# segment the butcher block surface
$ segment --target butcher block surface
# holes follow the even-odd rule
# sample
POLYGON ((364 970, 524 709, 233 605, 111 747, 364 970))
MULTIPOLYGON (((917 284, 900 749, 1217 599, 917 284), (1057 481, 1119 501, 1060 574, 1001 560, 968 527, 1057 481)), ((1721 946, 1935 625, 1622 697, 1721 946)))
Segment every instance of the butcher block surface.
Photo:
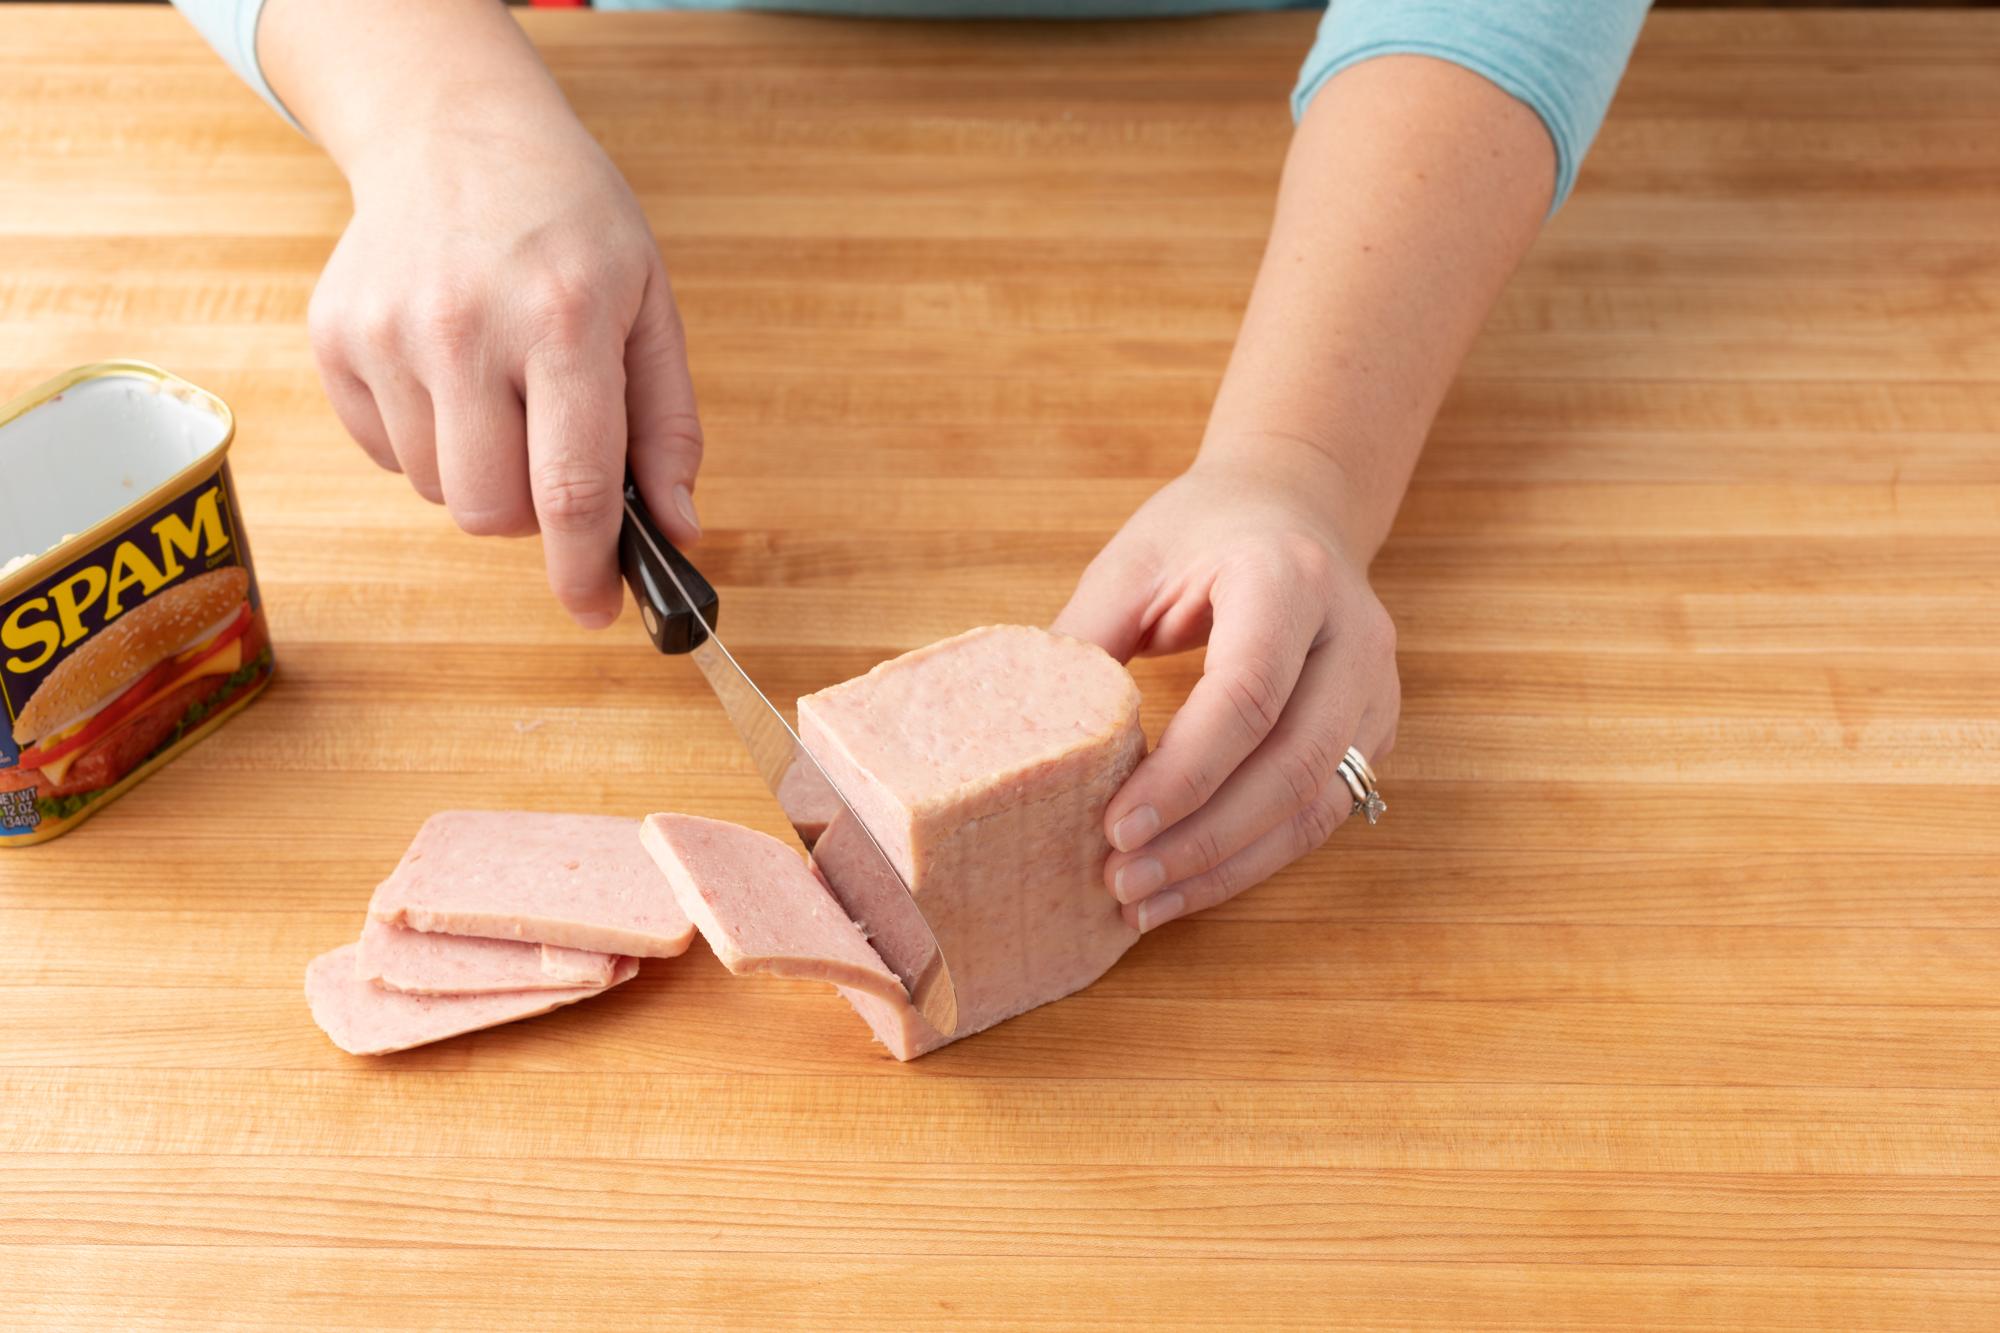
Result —
MULTIPOLYGON (((0 858, 0 1325, 45 1328, 1521 1329, 1991 1330, 2000 1301, 2000 211, 2000 14, 1658 14, 1576 194, 1506 294, 1448 403, 1375 579, 1401 630, 1405 715, 1382 779, 1390 811, 1235 902, 1147 937, 1091 989, 905 1067, 822 985, 729 977, 702 946, 561 1013, 375 1061, 343 1056, 311 1025, 299 984, 308 959, 354 938, 367 898, 428 814, 448 808, 690 813, 783 827, 700 676, 651 652, 635 619, 590 636, 541 596, 536 544, 469 540, 343 439, 310 365, 305 303, 348 209, 340 178, 163 8, 0 6, 0 374, 11 392, 84 360, 138 354, 222 393, 244 423, 234 462, 280 663, 266 698, 75 834, 0 858)), ((675 274, 712 449, 699 494, 729 643, 773 694, 796 695, 978 622, 1046 623, 1097 545, 1194 449, 1257 258, 1311 15, 1061 29, 543 13, 523 19, 642 195, 675 274)), ((1199 667, 1178 659, 1138 668, 1153 736, 1199 667)))

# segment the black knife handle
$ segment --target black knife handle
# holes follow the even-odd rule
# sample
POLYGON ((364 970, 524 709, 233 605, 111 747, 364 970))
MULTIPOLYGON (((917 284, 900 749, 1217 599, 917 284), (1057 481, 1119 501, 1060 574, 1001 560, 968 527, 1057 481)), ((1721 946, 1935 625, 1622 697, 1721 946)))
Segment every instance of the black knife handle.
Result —
POLYGON ((621 570, 638 603, 644 625, 655 647, 664 654, 683 654, 693 651, 708 637, 703 622, 712 629, 717 623, 720 603, 716 592, 702 574, 670 543, 658 527, 632 479, 628 475, 624 490, 624 517, 619 540, 621 570), (668 566, 678 578, 680 587, 666 573, 668 566))

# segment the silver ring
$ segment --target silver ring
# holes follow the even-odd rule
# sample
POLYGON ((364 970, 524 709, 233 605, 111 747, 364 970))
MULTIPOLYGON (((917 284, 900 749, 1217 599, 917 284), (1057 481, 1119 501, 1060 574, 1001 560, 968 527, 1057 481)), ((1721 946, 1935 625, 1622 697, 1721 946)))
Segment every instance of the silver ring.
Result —
POLYGON ((1350 746, 1337 767, 1337 772, 1349 789, 1354 801, 1350 814, 1363 814, 1370 826, 1374 826, 1388 808, 1380 793, 1376 775, 1367 760, 1358 749, 1350 746))

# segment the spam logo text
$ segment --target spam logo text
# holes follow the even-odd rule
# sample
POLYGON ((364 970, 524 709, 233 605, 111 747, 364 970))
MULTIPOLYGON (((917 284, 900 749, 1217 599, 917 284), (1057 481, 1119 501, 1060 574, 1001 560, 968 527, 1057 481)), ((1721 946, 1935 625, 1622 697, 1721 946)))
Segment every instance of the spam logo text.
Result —
POLYGON ((0 680, 12 715, 61 654, 191 572, 200 573, 232 560, 235 530, 224 473, 216 476, 207 486, 178 498, 35 587, 0 606, 0 680))

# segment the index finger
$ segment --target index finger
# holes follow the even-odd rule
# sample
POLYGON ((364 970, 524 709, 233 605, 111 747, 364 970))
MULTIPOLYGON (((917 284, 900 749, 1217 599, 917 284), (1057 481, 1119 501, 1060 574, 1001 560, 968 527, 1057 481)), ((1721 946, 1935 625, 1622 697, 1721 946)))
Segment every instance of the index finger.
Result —
POLYGON ((691 496, 705 447, 686 355, 684 334, 663 267, 655 264, 624 352, 628 388, 629 460, 634 480, 652 513, 672 541, 689 545, 700 540, 701 529, 691 496))
POLYGON ((1291 695, 1320 625, 1286 595, 1277 578, 1260 574, 1227 572, 1218 576, 1208 595, 1214 618, 1203 675, 1161 737, 1159 747, 1142 762, 1108 806, 1104 828, 1118 851, 1133 851, 1202 806, 1275 727, 1291 695))
POLYGON ((559 602, 587 629, 611 624, 622 608, 623 595, 616 555, 620 525, 627 435, 623 349, 616 341, 594 337, 538 348, 526 361, 524 382, 531 495, 543 539, 548 581, 559 602))

